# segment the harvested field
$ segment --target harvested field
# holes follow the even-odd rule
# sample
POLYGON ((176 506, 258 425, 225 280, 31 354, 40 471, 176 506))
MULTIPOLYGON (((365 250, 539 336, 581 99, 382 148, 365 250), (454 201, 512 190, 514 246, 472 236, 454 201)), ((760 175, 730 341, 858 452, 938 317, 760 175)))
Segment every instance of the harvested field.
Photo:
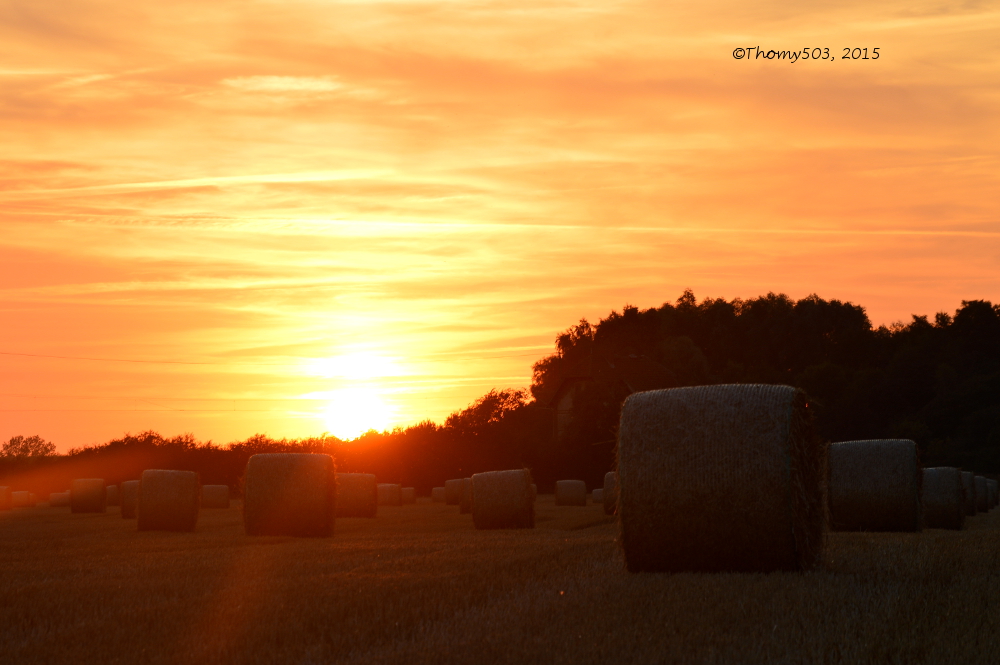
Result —
POLYGON ((423 498, 415 506, 380 508, 378 519, 338 518, 334 538, 245 537, 238 508, 203 513, 196 533, 138 532, 111 507, 105 515, 32 508, 0 513, 0 633, 0 652, 8 663, 401 663, 416 664, 552 662, 582 664, 674 662, 697 663, 987 663, 1000 658, 1000 615, 994 609, 1000 593, 1000 512, 971 517, 964 531, 926 530, 922 533, 832 533, 822 567, 806 573, 736 574, 627 574, 613 523, 600 505, 559 509, 552 495, 540 495, 535 530, 475 531, 471 517, 423 498))

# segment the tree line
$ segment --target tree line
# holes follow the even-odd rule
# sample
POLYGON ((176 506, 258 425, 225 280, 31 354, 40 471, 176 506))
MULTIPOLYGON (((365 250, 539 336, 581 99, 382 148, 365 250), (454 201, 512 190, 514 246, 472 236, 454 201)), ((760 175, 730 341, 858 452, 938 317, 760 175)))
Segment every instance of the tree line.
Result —
POLYGON ((989 473, 1000 472, 1000 307, 983 300, 963 301, 954 314, 914 315, 910 321, 874 328, 862 306, 812 295, 797 301, 774 293, 747 300, 697 299, 687 290, 674 302, 644 310, 628 305, 593 324, 584 319, 556 336, 554 352, 534 363, 531 389, 494 389, 439 424, 429 421, 385 432, 371 431, 350 442, 326 436, 289 440, 259 435, 225 445, 197 441, 191 434, 167 438, 151 430, 54 456, 54 446, 38 437, 14 437, 0 449, 0 484, 15 484, 40 494, 64 490, 73 477, 103 477, 111 484, 134 478, 148 467, 199 471, 203 483, 226 484, 238 491, 248 456, 260 452, 322 452, 334 455, 339 471, 375 473, 382 482, 397 482, 426 494, 445 480, 487 470, 527 466, 543 491, 560 478, 581 478, 592 488, 613 465, 620 404, 635 387, 624 374, 595 367, 655 367, 658 371, 646 374, 644 389, 725 383, 766 383, 798 386, 810 394, 820 435, 830 441, 875 438, 910 438, 917 442, 924 466, 949 465, 989 473), (567 426, 556 433, 556 397, 573 393, 567 426))

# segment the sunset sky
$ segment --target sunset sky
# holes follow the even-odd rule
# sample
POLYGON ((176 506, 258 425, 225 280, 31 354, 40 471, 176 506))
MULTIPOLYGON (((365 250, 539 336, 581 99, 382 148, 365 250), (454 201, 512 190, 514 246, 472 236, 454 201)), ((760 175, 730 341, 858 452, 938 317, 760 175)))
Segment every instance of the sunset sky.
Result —
POLYGON ((1000 300, 1000 12, 990 2, 950 8, 936 2, 853 3, 721 2, 227 1, 11 0, 0 3, 0 436, 40 434, 63 450, 146 429, 224 443, 260 432, 274 436, 341 435, 442 418, 494 387, 527 387, 533 362, 551 351, 556 334, 584 316, 595 321, 627 303, 644 308, 675 300, 686 287, 701 297, 752 297, 774 290, 799 298, 812 293, 862 304, 876 325, 958 307, 962 299, 1000 300), (735 60, 734 48, 829 48, 834 60, 735 60), (879 49, 878 60, 840 59, 852 47, 879 49))

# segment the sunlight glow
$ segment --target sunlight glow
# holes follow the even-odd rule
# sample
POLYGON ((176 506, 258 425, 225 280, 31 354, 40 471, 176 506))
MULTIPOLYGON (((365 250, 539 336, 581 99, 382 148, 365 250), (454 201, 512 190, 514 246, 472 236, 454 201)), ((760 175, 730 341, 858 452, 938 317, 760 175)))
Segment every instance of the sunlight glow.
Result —
POLYGON ((323 415, 327 430, 335 436, 342 439, 352 439, 371 429, 381 431, 388 428, 392 413, 390 407, 384 402, 376 389, 367 387, 356 387, 333 391, 329 405, 323 415))
POLYGON ((342 378, 354 380, 366 380, 379 377, 398 376, 403 373, 398 364, 393 360, 372 352, 360 351, 327 358, 315 358, 308 363, 307 370, 310 374, 327 378, 342 378))

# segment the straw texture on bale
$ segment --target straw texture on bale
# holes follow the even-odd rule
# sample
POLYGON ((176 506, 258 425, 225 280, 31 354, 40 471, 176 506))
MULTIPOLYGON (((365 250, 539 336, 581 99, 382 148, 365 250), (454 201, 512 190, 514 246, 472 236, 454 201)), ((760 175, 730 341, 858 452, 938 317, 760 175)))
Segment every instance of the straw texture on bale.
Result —
POLYGON ((56 493, 50 493, 48 502, 50 507, 68 507, 70 504, 70 492, 58 492, 56 493))
POLYGON ((461 501, 462 488, 464 483, 464 479, 454 479, 445 481, 445 503, 448 505, 459 505, 461 501))
POLYGON ((603 496, 604 492, 602 488, 592 490, 592 500, 594 504, 603 504, 603 496))
POLYGON ((976 508, 977 512, 988 512, 990 508, 988 501, 986 477, 978 476, 974 476, 976 496, 976 508))
POLYGON ((416 493, 415 488, 411 487, 405 487, 401 489, 401 495, 403 504, 416 504, 416 493))
POLYGON ((976 494, 974 476, 973 472, 968 472, 962 471, 962 477, 963 489, 965 500, 966 516, 974 516, 976 513, 976 494))
POLYGON ((531 473, 526 469, 496 471, 474 474, 471 479, 473 503, 472 509, 473 521, 476 529, 497 529, 534 528, 535 516, 535 508, 531 493, 531 473))
POLYGON ((830 471, 829 485, 831 524, 834 531, 915 532, 921 529, 920 485, 922 480, 915 441, 906 439, 880 439, 833 443, 830 447, 829 458, 830 471))
POLYGON ((207 509, 228 509, 230 506, 230 494, 228 485, 203 485, 201 488, 200 507, 207 509))
POLYGON ((607 515, 614 515, 617 509, 617 503, 618 487, 617 474, 613 471, 606 473, 604 477, 603 495, 604 511, 607 515))
POLYGON ((132 519, 136 518, 139 486, 140 482, 136 480, 121 482, 120 491, 121 517, 125 519, 132 519))
POLYGON ((437 503, 445 503, 445 487, 436 487, 432 489, 431 494, 432 502, 437 503))
POLYGON ((560 506, 586 506, 586 485, 584 481, 580 480, 561 480, 556 482, 555 491, 555 505, 560 506))
POLYGON ((805 393, 789 386, 745 384, 690 387, 634 393, 625 400, 620 420, 617 467, 618 489, 617 511, 621 542, 628 571, 754 571, 797 570, 813 567, 821 560, 825 522, 824 489, 826 446, 814 435, 805 393))
POLYGON ((11 488, 8 486, 0 486, 0 510, 10 510, 12 507, 11 488))
POLYGON ((101 513, 106 511, 106 489, 104 479, 76 479, 71 482, 70 491, 70 505, 72 513, 101 513))
POLYGON ((106 487, 106 506, 120 506, 120 494, 118 486, 114 485, 110 485, 106 487))
POLYGON ((337 473, 337 498, 336 517, 345 517, 374 518, 377 514, 378 498, 378 484, 375 474, 355 473, 337 473))
POLYGON ((461 514, 470 514, 472 511, 473 500, 472 491, 472 485, 471 478, 466 478, 462 480, 462 487, 460 501, 459 505, 461 514))
POLYGON ((31 493, 27 491, 15 491, 11 493, 11 503, 13 508, 22 507, 31 507, 35 505, 31 500, 31 493))
POLYGON ((378 505, 391 506, 402 506, 402 498, 401 485, 397 484, 381 483, 377 485, 377 499, 378 505))
POLYGON ((154 530, 186 532, 194 530, 197 522, 200 503, 200 485, 198 473, 190 471, 148 469, 141 474, 136 509, 138 531, 154 530))
POLYGON ((965 514, 964 496, 960 470, 952 467, 923 468, 921 495, 924 525, 929 528, 961 530, 964 524, 965 514))
POLYGON ((247 535, 279 535, 325 537, 333 534, 336 511, 336 478, 334 460, 330 455, 299 453, 254 454, 248 461, 244 483, 244 524, 247 535))

